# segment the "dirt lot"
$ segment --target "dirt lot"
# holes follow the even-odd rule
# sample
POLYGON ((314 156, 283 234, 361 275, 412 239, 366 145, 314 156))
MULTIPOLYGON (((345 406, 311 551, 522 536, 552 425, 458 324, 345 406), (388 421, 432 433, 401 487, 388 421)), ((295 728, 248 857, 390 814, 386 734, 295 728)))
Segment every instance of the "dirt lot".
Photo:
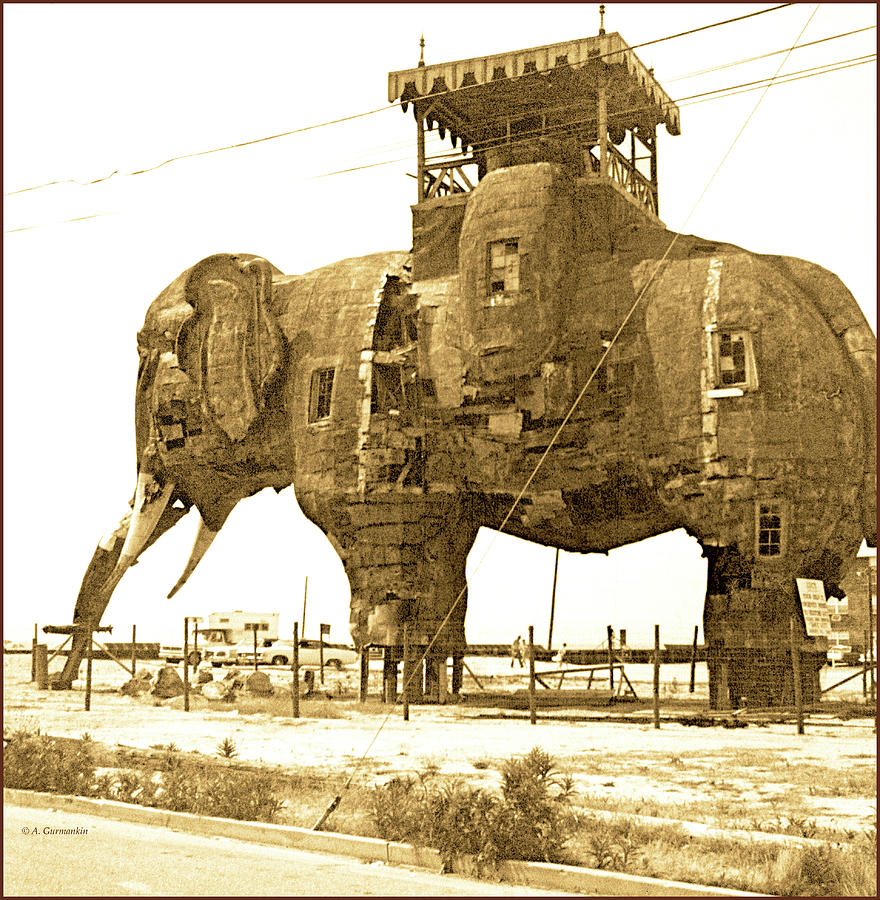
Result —
MULTIPOLYGON (((191 712, 183 712, 182 699, 128 698, 117 691, 128 675, 114 663, 95 661, 91 711, 85 713, 82 681, 70 692, 39 692, 31 682, 29 655, 4 655, 4 718, 7 731, 19 725, 37 726, 50 735, 77 737, 86 732, 103 744, 145 749, 168 745, 216 757, 219 741, 233 740, 239 761, 335 773, 340 789, 356 767, 357 784, 381 783, 396 774, 456 775, 476 785, 497 786, 501 761, 539 746, 552 755, 559 770, 573 774, 579 806, 700 822, 734 828, 843 839, 876 826, 876 738, 873 718, 841 718, 839 702, 809 716, 804 736, 797 735, 794 723, 753 723, 744 728, 694 727, 672 721, 677 713, 691 715, 707 709, 705 667, 698 665, 696 694, 688 693, 689 666, 662 667, 662 728, 653 729, 649 702, 608 705, 605 685, 588 709, 540 709, 536 726, 530 725, 527 712, 467 705, 412 706, 410 721, 404 723, 400 708, 352 701, 357 681, 356 667, 326 674, 325 689, 339 699, 304 705, 301 719, 290 717, 289 672, 268 669, 280 695, 265 701, 244 697, 232 705, 193 696, 191 712)), ((526 686, 526 671, 511 670, 508 659, 468 658, 466 663, 487 688, 513 690, 526 686)), ((650 699, 651 666, 630 665, 626 671, 641 697, 650 699)), ((861 701, 861 680, 856 678, 833 696, 861 701)), ((838 682, 849 670, 825 670, 824 683, 838 682)), ((381 672, 374 662, 369 689, 377 694, 381 672)), ((303 825, 323 810, 303 811, 303 825)), ((463 689, 478 694, 469 674, 463 689)), ((566 677, 566 685, 583 686, 574 675, 566 677)), ((158 664, 142 663, 138 667, 156 671, 158 664)))

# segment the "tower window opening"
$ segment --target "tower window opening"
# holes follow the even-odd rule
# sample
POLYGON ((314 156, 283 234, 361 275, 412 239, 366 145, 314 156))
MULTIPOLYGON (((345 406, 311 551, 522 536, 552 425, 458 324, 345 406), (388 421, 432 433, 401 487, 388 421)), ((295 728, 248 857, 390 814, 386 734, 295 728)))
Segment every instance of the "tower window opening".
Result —
POLYGON ((492 294, 515 291, 519 291, 519 257, 517 240, 503 240, 489 243, 489 292, 492 294))
POLYGON ((332 392, 335 370, 332 368, 318 369, 312 374, 310 396, 308 420, 310 423, 329 418, 331 409, 332 392))
POLYGON ((759 556, 766 557, 782 556, 783 546, 783 512, 781 503, 775 502, 759 502, 758 508, 757 551, 759 556))
POLYGON ((757 379, 751 332, 743 330, 721 330, 716 333, 716 386, 721 387, 737 387, 753 389, 757 387, 757 379))

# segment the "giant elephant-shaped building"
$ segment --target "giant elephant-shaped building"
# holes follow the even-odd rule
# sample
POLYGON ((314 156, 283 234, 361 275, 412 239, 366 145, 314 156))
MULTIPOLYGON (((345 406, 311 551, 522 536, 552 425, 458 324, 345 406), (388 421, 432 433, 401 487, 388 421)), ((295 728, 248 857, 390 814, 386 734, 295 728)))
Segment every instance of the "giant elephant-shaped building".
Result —
MULTIPOLYGON (((669 232, 656 216, 656 176, 639 183, 635 161, 626 179, 614 170, 614 121, 603 125, 601 103, 598 136, 572 145, 570 133, 524 135, 508 146, 467 130, 460 111, 454 119, 463 146, 472 146, 480 178, 463 190, 452 169, 433 177, 420 149, 420 194, 413 211, 413 250, 348 259, 303 275, 284 275, 263 259, 242 253, 211 256, 180 275, 152 304, 138 338, 140 361, 135 404, 139 479, 132 520, 122 522, 97 548, 78 597, 75 621, 96 624, 126 566, 191 506, 204 520, 185 579, 237 501, 267 487, 294 485, 303 512, 331 538, 351 581, 351 633, 359 646, 380 645, 393 665, 400 658, 404 620, 412 643, 428 652, 426 693, 437 697, 446 661, 465 652, 465 558, 481 525, 551 546, 581 552, 602 551, 680 527, 698 539, 709 562, 704 624, 713 705, 785 703, 792 691, 788 654, 790 618, 797 619, 805 648, 804 689, 814 699, 826 649, 806 636, 794 579, 813 578, 835 585, 864 538, 875 541, 875 339, 856 302, 834 274, 799 259, 761 255, 721 242, 669 232)), ((394 94, 414 104, 419 130, 453 120, 430 66, 395 79, 394 94)), ((655 124, 677 127, 677 114, 661 96, 652 122, 619 120, 656 153, 655 124)), ((631 50, 611 42, 621 79, 644 77, 631 50)), ((616 70, 607 62, 596 93, 602 98, 616 70)), ((545 57, 523 70, 553 77, 545 57)), ((78 661, 74 651, 61 681, 69 680, 78 661)), ((491 89, 487 67, 474 83, 491 89)))

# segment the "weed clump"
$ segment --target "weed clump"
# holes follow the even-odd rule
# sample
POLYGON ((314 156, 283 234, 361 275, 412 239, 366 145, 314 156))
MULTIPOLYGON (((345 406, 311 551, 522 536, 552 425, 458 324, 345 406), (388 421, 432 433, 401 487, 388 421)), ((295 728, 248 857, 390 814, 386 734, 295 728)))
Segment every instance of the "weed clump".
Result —
POLYGON ((213 768, 178 755, 170 744, 157 770, 144 768, 131 759, 121 755, 118 766, 99 774, 94 759, 94 747, 87 734, 80 740, 58 740, 37 732, 19 731, 9 736, 4 755, 4 779, 6 787, 107 799, 176 811, 254 821, 273 821, 284 804, 278 794, 277 779, 269 775, 221 767, 213 768))
POLYGON ((80 741, 58 740, 36 731, 19 730, 11 734, 4 752, 4 783, 6 787, 46 792, 94 796, 95 765, 93 747, 90 737, 86 734, 80 741))
POLYGON ((568 805, 572 790, 572 779, 558 775, 548 754, 537 747, 521 758, 510 758, 501 766, 502 782, 501 793, 470 787, 455 778, 434 784, 431 774, 393 779, 373 791, 373 818, 378 834, 383 839, 432 846, 438 849, 447 865, 460 855, 473 856, 478 871, 503 859, 559 861, 573 821, 568 805))

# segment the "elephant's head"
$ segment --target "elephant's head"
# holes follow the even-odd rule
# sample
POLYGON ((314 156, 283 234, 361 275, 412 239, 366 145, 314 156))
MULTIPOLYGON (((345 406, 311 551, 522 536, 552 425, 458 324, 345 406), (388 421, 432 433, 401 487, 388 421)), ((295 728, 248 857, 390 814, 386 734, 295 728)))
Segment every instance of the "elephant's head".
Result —
MULTIPOLYGON (((97 624, 122 576, 144 550, 195 505, 202 519, 189 562, 169 595, 173 595, 188 578, 237 502, 270 485, 280 490, 293 480, 293 452, 288 430, 284 390, 287 355, 285 342, 272 309, 272 275, 280 272, 262 258, 244 254, 220 254, 205 259, 178 277, 151 305, 137 340, 140 358, 135 404, 138 477, 131 512, 100 542, 82 583, 74 614, 74 622, 97 624)), ((84 641, 78 639, 59 682, 63 685, 75 677, 84 641)))
POLYGON ((218 529, 236 502, 268 485, 283 486, 291 481, 283 436, 270 437, 271 433, 284 428, 282 387, 286 358, 285 342, 272 310, 272 275, 279 272, 266 261, 255 256, 222 254, 207 258, 180 276, 151 306, 138 338, 140 362, 136 402, 138 472, 175 485, 174 496, 187 506, 195 504, 209 528, 218 529))

